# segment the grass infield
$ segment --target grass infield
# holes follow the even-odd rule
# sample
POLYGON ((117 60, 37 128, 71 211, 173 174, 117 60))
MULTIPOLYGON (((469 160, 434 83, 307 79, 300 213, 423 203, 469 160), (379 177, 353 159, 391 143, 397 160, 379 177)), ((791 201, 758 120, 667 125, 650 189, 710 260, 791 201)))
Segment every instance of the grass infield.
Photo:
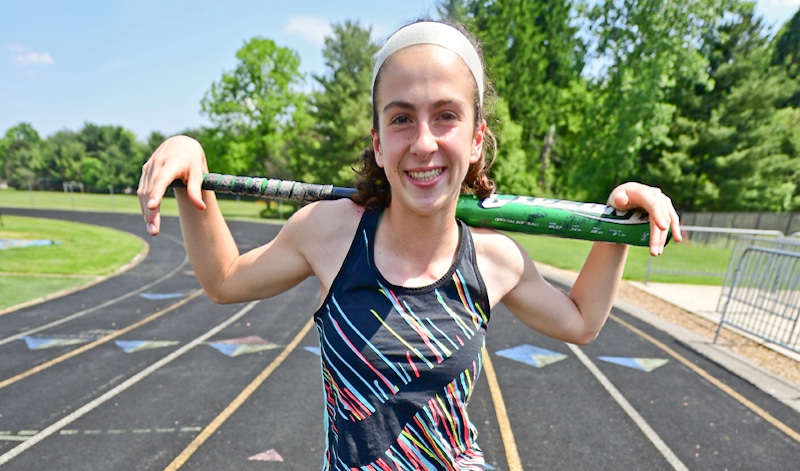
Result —
POLYGON ((146 248, 145 242, 137 236, 107 228, 65 221, 3 215, 0 230, 0 239, 25 240, 50 240, 53 244, 0 250, 0 311, 15 305, 88 283, 98 278, 112 273, 133 259, 146 248))

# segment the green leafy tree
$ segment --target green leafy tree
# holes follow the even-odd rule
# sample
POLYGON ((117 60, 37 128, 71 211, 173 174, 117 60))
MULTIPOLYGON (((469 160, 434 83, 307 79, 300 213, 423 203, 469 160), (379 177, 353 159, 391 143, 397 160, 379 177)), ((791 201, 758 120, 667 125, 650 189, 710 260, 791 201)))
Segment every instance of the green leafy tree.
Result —
POLYGON ((4 174, 11 186, 17 188, 27 188, 36 185, 37 176, 40 175, 45 166, 41 153, 42 140, 39 134, 30 123, 23 122, 7 130, 4 137, 4 174))
POLYGON ((224 154, 220 155, 221 166, 220 171, 260 173, 277 178, 290 178, 289 163, 285 149, 285 131, 292 128, 294 111, 303 106, 306 96, 298 89, 304 78, 299 70, 300 60, 298 54, 287 48, 277 46, 272 40, 257 37, 248 41, 236 53, 238 62, 233 71, 224 73, 220 81, 214 83, 201 101, 202 110, 209 118, 220 134, 220 139, 226 143, 224 154))
POLYGON ((492 176, 497 186, 497 192, 506 194, 531 195, 536 193, 536 180, 530 177, 528 170, 528 161, 525 149, 523 145, 523 131, 522 126, 512 120, 510 114, 508 105, 503 98, 497 98, 493 118, 489 125, 494 131, 497 142, 497 152, 492 172, 492 176))
POLYGON ((774 48, 772 55, 772 65, 783 68, 792 81, 795 92, 789 98, 786 105, 796 108, 800 108, 800 8, 794 16, 784 25, 775 37, 774 48))
POLYGON ((326 69, 325 74, 313 76, 322 89, 312 95, 313 119, 316 123, 315 130, 318 137, 318 149, 307 149, 317 158, 307 167, 312 169, 316 181, 340 185, 352 185, 355 177, 352 168, 362 150, 369 145, 372 113, 370 95, 372 65, 379 46, 370 40, 371 28, 362 26, 356 22, 346 21, 341 24, 333 24, 333 36, 326 38, 323 53, 326 69))
POLYGON ((45 166, 44 170, 45 174, 42 176, 61 181, 78 182, 82 181, 80 169, 81 162, 85 154, 85 148, 78 134, 72 131, 66 130, 62 130, 48 137, 43 143, 43 158, 45 166))
POLYGON ((672 197, 679 207, 688 210, 786 210, 794 205, 798 158, 795 142, 798 131, 787 118, 795 115, 796 110, 786 109, 789 98, 797 89, 783 68, 770 64, 770 43, 761 20, 755 16, 753 4, 733 2, 724 14, 724 20, 706 30, 698 47, 708 62, 709 80, 698 84, 687 77, 680 77, 677 85, 667 96, 667 100, 677 108, 669 132, 662 145, 642 150, 641 173, 645 179, 658 182, 672 197))
POLYGON ((680 83, 705 84, 709 80, 707 74, 708 62, 698 49, 703 32, 723 19, 725 0, 664 1, 660 0, 606 0, 593 6, 589 11, 589 30, 596 39, 595 62, 605 67, 596 73, 591 89, 593 97, 583 138, 587 151, 581 159, 573 163, 573 181, 584 181, 591 198, 603 198, 610 187, 624 180, 643 179, 642 169, 658 158, 660 148, 669 143, 669 131, 677 108, 668 98, 680 83))
MULTIPOLYGON (((162 133, 158 131, 152 131, 145 140, 144 148, 146 157, 149 157, 168 137, 162 133)), ((185 130, 182 134, 188 134, 185 130)))
POLYGON ((461 0, 439 0, 436 5, 436 9, 438 14, 441 19, 453 21, 466 25, 470 22, 472 18, 471 11, 472 7, 469 1, 461 0))
MULTIPOLYGON (((585 47, 578 34, 578 27, 573 21, 573 2, 569 0, 555 2, 542 2, 534 0, 520 0, 511 2, 499 1, 475 2, 471 4, 474 23, 484 47, 487 66, 498 95, 505 99, 512 120, 522 127, 522 144, 528 157, 523 173, 535 182, 540 195, 550 193, 552 185, 550 159, 552 138, 563 130, 569 118, 563 113, 565 96, 561 90, 570 88, 574 82, 579 81, 585 47)), ((505 162, 498 161, 500 168, 505 162)))
POLYGON ((6 176, 6 162, 8 153, 9 141, 4 134, 4 136, 0 138, 0 180, 5 180, 6 176))
POLYGON ((776 36, 772 58, 772 65, 783 65, 787 67, 791 76, 796 77, 800 72, 800 8, 791 19, 782 27, 776 36))
POLYGON ((84 146, 85 152, 84 160, 89 160, 90 164, 86 164, 82 161, 80 167, 83 182, 88 186, 90 190, 104 192, 114 188, 125 190, 135 188, 138 182, 141 167, 146 151, 142 143, 138 142, 135 135, 130 131, 119 126, 101 125, 86 123, 79 133, 80 139, 84 146))
POLYGON ((719 110, 721 124, 735 131, 731 137, 732 152, 717 157, 717 169, 712 178, 720 189, 720 197, 711 208, 717 210, 754 210, 787 211, 798 207, 797 184, 800 179, 800 155, 798 145, 800 141, 800 130, 797 125, 800 114, 797 109, 780 106, 791 93, 787 86, 789 79, 775 68, 764 66, 766 55, 758 55, 752 59, 763 67, 753 67, 747 77, 734 87, 719 110))

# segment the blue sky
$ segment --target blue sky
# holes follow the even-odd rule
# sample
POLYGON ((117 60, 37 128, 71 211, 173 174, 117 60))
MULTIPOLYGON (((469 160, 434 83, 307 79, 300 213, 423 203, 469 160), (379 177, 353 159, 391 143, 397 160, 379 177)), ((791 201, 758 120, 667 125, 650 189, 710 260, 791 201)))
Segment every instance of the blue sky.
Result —
MULTIPOLYGON (((79 130, 85 122, 103 125, 119 125, 131 130, 142 140, 152 131, 171 134, 207 123, 200 113, 200 100, 213 82, 236 65, 235 52, 251 37, 262 36, 299 52, 304 72, 321 72, 323 39, 331 22, 354 20, 372 27, 374 39, 380 40, 407 21, 435 12, 435 0, 405 0, 401 2, 309 0, 279 1, 231 0, 159 1, 145 0, 89 1, 73 2, 54 0, 0 0, 0 134, 20 122, 29 122, 44 137, 62 129, 79 130)), ((765 17, 767 24, 781 25, 800 8, 800 0, 758 0, 757 12, 765 17)))

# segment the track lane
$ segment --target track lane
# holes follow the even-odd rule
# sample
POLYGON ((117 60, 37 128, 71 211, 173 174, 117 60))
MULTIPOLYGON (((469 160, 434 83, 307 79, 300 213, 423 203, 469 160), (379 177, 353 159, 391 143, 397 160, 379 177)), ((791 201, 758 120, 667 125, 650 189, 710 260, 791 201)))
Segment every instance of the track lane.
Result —
MULTIPOLYGON (((675 469, 568 347, 523 328, 502 307, 493 312, 487 346, 500 385, 523 469, 675 469), (525 343, 548 348, 568 356, 565 360, 538 370, 497 355, 498 350, 525 343)), ((42 459, 74 464, 81 457, 81 469, 122 469, 138 456, 143 469, 164 469, 247 385, 277 352, 263 352, 258 362, 246 357, 227 359, 208 348, 197 348, 116 397, 117 406, 108 402, 75 422, 73 435, 54 435, 10 462, 10 469, 27 469, 42 459), (80 457, 71 452, 76 448, 106 450, 80 457), (133 428, 125 429, 123 418, 137 419, 133 428)), ((665 358, 664 351, 612 318, 597 341, 581 349, 675 454, 689 469, 756 468, 766 463, 770 469, 794 469, 800 445, 675 359, 649 374, 598 360, 602 355, 665 358)), ((299 346, 271 376, 197 449, 185 466, 190 469, 313 469, 319 465, 321 441, 321 387, 317 358, 299 346), (263 462, 249 459, 269 450, 279 452, 285 461, 263 462)), ((252 313, 219 335, 223 338, 252 332, 268 338, 275 330, 296 333, 318 302, 318 290, 302 287, 266 317, 252 313)), ((769 413, 796 428, 796 414, 659 332, 615 312, 619 316, 665 344, 769 413)), ((494 469, 509 469, 485 378, 482 374, 472 402, 471 413, 481 432, 479 439, 494 469)), ((186 317, 168 316, 137 331, 158 338, 172 338, 193 315, 198 325, 208 325, 213 313, 188 312, 186 317)), ((255 246, 271 231, 262 225, 232 223, 233 228, 255 246)), ((312 331, 300 346, 312 346, 316 339, 312 331)), ((202 304, 204 310, 221 312, 225 307, 202 304)), ((0 429, 9 429, 6 415, 2 417, 0 429)), ((38 428, 20 423, 17 430, 38 428)))

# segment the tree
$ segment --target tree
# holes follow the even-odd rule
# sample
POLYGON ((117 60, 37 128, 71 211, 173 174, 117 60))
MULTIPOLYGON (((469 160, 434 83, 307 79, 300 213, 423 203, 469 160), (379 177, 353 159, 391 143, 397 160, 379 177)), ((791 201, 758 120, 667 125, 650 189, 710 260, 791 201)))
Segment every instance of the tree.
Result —
POLYGON ((0 140, 0 180, 4 180, 6 177, 6 164, 8 152, 8 149, 10 142, 4 135, 0 140))
POLYGON ((453 21, 465 25, 469 23, 471 18, 470 11, 471 6, 468 3, 470 2, 463 0, 439 0, 436 5, 437 13, 441 19, 453 21))
POLYGON ((4 166, 4 174, 11 186, 17 188, 27 188, 36 184, 36 178, 43 168, 44 163, 41 157, 41 150, 42 140, 39 134, 30 123, 23 122, 7 130, 4 137, 4 156, 3 160, 4 166))
MULTIPOLYGON (((590 88, 592 96, 581 138, 585 145, 585 154, 571 162, 572 180, 584 182, 588 197, 594 199, 604 198, 610 188, 624 180, 644 180, 643 169, 658 161, 664 147, 670 144, 669 133, 677 108, 668 98, 680 85, 708 86, 708 61, 699 51, 702 35, 721 21, 726 11, 727 0, 694 0, 686 1, 668 0, 604 0, 588 10, 589 29, 597 48, 592 51, 594 63, 600 66, 593 76, 590 88)), ((645 181, 662 187, 661 181, 645 181)))
MULTIPOLYGON (((577 34, 578 28, 573 22, 573 4, 571 0, 544 2, 532 0, 473 2, 471 7, 479 37, 482 41, 489 74, 494 81, 497 92, 507 103, 511 119, 522 127, 522 144, 528 157, 525 173, 536 182, 540 194, 550 193, 552 167, 544 151, 546 138, 552 127, 560 134, 569 119, 563 112, 565 95, 560 90, 570 89, 573 83, 580 80, 580 72, 583 66, 584 45, 577 34)), ((498 161, 498 167, 503 165, 504 161, 498 161)))
POLYGON ((62 130, 49 137, 44 141, 43 150, 43 158, 45 165, 45 176, 51 178, 62 181, 78 182, 82 181, 80 166, 85 154, 85 146, 81 141, 79 135, 72 131, 66 130, 62 130))
POLYGON ((373 62, 379 46, 370 40, 371 28, 349 21, 340 24, 333 24, 333 37, 326 37, 323 55, 325 59, 326 74, 313 76, 322 89, 312 95, 312 115, 316 123, 315 130, 319 138, 319 147, 312 150, 316 157, 313 162, 309 162, 317 181, 339 185, 353 185, 354 175, 352 167, 361 151, 371 143, 370 132, 372 112, 370 88, 373 62))
POLYGON ((530 177, 528 170, 529 164, 523 143, 523 128, 511 119, 508 105, 503 98, 497 98, 495 105, 495 110, 493 118, 490 124, 495 133, 497 141, 497 152, 492 172, 492 176, 496 184, 499 193, 522 195, 532 195, 536 193, 536 180, 530 177))
MULTIPOLYGON (((146 155, 148 157, 154 153, 154 151, 168 138, 164 134, 158 131, 152 131, 147 137, 145 141, 145 145, 146 155)), ((187 134, 190 132, 185 130, 182 134, 187 134)))
POLYGON ((640 175, 657 182, 670 193, 678 206, 687 210, 787 210, 796 206, 795 188, 798 177, 797 141, 800 131, 790 123, 797 110, 785 108, 789 98, 798 89, 781 66, 770 64, 770 44, 761 20, 755 16, 753 5, 746 3, 732 3, 719 24, 706 30, 698 49, 708 61, 709 80, 700 84, 683 77, 666 99, 677 108, 667 138, 662 145, 642 154, 640 175))
POLYGON ((135 188, 138 183, 139 174, 146 152, 143 146, 132 132, 119 126, 97 125, 90 123, 86 123, 79 133, 79 137, 84 146, 85 156, 82 161, 80 167, 83 182, 93 191, 107 191, 111 188, 121 188, 125 190, 135 188))
POLYGON ((783 68, 790 79, 794 82, 793 86, 796 91, 788 99, 786 105, 796 108, 800 108, 800 8, 786 25, 784 25, 775 37, 774 46, 772 54, 772 65, 783 68))
POLYGON ((795 77, 800 73, 800 8, 791 19, 782 27, 776 36, 772 58, 772 64, 786 66, 789 70, 790 76, 795 77))
POLYGON ((292 127, 293 112, 304 104, 305 96, 298 89, 304 78, 299 69, 300 62, 298 54, 287 48, 277 46, 272 40, 257 37, 248 41, 236 53, 238 62, 233 71, 224 73, 220 81, 214 83, 201 101, 202 110, 225 138, 227 143, 224 155, 220 156, 225 164, 222 170, 240 173, 260 173, 277 178, 290 178, 285 150, 284 132, 292 127))

